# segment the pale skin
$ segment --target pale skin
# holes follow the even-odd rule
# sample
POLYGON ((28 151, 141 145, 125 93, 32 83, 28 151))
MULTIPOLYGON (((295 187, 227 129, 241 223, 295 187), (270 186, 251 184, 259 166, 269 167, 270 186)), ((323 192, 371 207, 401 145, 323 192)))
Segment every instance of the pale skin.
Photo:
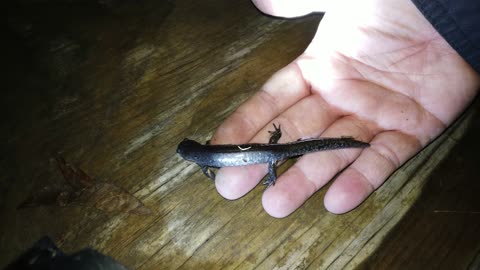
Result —
MULTIPOLYGON (((360 204, 373 192, 398 168, 443 132, 466 108, 476 95, 480 85, 480 77, 447 42, 443 39, 409 0, 339 0, 335 1, 291 0, 254 0, 255 5, 263 12, 274 16, 295 17, 318 11, 326 12, 320 24, 315 37, 304 53, 286 67, 274 74, 256 94, 240 106, 216 131, 212 140, 214 144, 258 142, 266 142, 273 123, 281 124, 283 133, 280 143, 304 138, 352 136, 357 139, 370 142, 371 146, 365 149, 347 149, 309 154, 302 157, 287 171, 279 177, 275 185, 265 190, 262 199, 264 209, 273 217, 285 217, 292 213, 340 172, 325 195, 324 204, 328 211, 338 214, 348 212, 360 204)), ((216 186, 219 193, 227 199, 236 199, 242 197, 258 184, 267 171, 266 164, 253 166, 221 168, 217 174, 216 186)))

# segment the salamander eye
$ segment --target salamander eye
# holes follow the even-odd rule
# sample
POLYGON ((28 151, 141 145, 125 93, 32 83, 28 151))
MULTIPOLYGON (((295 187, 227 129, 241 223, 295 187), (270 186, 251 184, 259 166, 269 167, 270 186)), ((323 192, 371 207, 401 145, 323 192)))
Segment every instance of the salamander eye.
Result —
POLYGON ((185 139, 181 142, 180 142, 177 148, 176 152, 181 154, 182 153, 183 153, 188 150, 188 148, 190 144, 188 139, 185 139))

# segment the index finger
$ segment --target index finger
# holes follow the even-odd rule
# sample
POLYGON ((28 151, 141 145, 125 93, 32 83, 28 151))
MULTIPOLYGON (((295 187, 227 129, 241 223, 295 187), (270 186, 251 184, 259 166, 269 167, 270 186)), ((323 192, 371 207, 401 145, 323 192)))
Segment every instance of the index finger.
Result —
POLYGON ((262 89, 244 103, 218 127, 211 141, 212 144, 230 144, 235 143, 237 144, 249 142, 253 137, 273 119, 278 115, 306 96, 310 95, 310 86, 303 77, 299 67, 295 61, 277 72, 263 85, 262 89))

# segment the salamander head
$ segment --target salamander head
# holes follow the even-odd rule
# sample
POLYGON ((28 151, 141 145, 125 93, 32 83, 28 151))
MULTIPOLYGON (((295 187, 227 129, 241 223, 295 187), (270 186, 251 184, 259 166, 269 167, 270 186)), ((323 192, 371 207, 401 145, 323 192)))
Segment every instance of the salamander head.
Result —
POLYGON ((184 139, 178 146, 176 152, 185 159, 188 159, 189 156, 203 145, 193 140, 188 139, 184 139))

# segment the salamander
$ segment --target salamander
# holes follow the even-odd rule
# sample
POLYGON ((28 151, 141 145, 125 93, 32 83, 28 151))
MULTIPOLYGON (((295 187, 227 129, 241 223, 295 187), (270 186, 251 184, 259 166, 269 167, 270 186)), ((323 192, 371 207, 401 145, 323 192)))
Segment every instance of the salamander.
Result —
POLYGON ((264 163, 268 164, 268 176, 263 184, 269 186, 274 185, 277 178, 276 169, 276 165, 280 161, 301 156, 305 154, 320 151, 348 148, 364 148, 369 146, 369 143, 356 140, 351 137, 329 138, 307 139, 286 143, 278 143, 282 134, 280 126, 273 124, 275 131, 269 131, 270 135, 270 139, 268 144, 255 143, 243 144, 232 144, 212 145, 208 143, 202 144, 190 139, 184 139, 178 146, 176 151, 183 159, 194 162, 199 165, 205 175, 214 180, 216 175, 210 168, 217 168, 233 166, 241 166, 264 163))

